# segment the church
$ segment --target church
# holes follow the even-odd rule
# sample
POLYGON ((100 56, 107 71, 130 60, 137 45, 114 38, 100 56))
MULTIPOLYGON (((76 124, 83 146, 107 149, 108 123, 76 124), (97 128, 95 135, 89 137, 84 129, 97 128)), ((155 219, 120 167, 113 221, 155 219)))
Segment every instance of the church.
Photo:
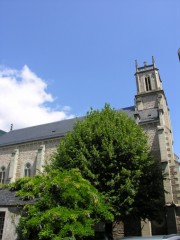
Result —
MULTIPOLYGON (((145 61, 143 66, 139 67, 137 61, 135 75, 137 90, 135 97, 134 106, 124 108, 120 109, 135 120, 138 125, 142 127, 144 131, 148 134, 150 148, 153 156, 161 162, 162 168, 167 176, 163 183, 165 191, 166 219, 162 223, 152 222, 147 222, 142 225, 142 235, 152 235, 163 234, 180 233, 180 178, 178 157, 173 150, 173 138, 169 110, 166 97, 163 88, 158 68, 157 69, 153 56, 152 63, 148 65, 145 61)), ((26 128, 4 132, 2 128, 0 131, 0 184, 9 183, 14 182, 17 178, 25 176, 33 176, 42 170, 42 166, 48 163, 51 156, 56 150, 59 143, 66 133, 73 130, 73 126, 77 119, 75 118, 26 128)), ((18 213, 14 209, 17 204, 14 196, 7 192, 7 190, 0 189, 0 239, 15 239, 15 230, 19 217, 18 213), (9 229, 8 231, 4 229, 9 229)))

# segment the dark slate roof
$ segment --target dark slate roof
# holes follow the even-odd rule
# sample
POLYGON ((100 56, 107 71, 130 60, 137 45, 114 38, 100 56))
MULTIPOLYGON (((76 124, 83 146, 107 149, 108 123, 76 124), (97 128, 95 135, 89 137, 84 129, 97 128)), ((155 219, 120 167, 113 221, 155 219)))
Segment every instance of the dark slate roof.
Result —
POLYGON ((0 146, 4 146, 16 144, 33 141, 42 140, 51 138, 62 137, 66 133, 73 130, 73 126, 77 119, 82 119, 80 118, 74 118, 72 119, 71 119, 60 121, 50 123, 21 129, 13 130, 1 136, 0 137, 0 146))
POLYGON ((1 130, 0 131, 0 136, 6 133, 5 131, 1 130))
POLYGON ((0 207, 7 206, 13 206, 22 205, 22 206, 28 203, 31 204, 35 202, 32 200, 28 201, 24 201, 20 199, 22 198, 16 196, 16 192, 15 191, 11 191, 8 189, 0 189, 0 207))
MULTIPOLYGON (((84 118, 82 117, 78 118, 76 118, 60 121, 50 123, 31 127, 15 130, 13 130, 4 134, 0 137, 0 146, 5 146, 23 143, 33 141, 43 140, 53 138, 59 137, 63 137, 68 131, 72 131, 73 130, 73 126, 77 120, 81 120, 84 118)), ((135 109, 133 105, 132 107, 123 108, 118 111, 120 111, 125 112, 129 117, 134 118, 135 109)))
POLYGON ((129 106, 131 107, 128 107, 120 109, 121 112, 125 112, 127 115, 133 119, 134 119, 135 109, 135 107, 133 106, 129 106))

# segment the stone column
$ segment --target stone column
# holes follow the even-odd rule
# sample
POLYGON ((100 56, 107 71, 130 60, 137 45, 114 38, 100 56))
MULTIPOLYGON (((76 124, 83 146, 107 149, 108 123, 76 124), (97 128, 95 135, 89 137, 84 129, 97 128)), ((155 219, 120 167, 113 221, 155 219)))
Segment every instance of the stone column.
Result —
POLYGON ((9 174, 8 179, 9 177, 9 182, 14 182, 16 179, 17 166, 18 162, 19 153, 19 149, 15 149, 12 154, 10 162, 9 174))
POLYGON ((38 172, 43 172, 44 160, 45 146, 46 145, 41 145, 38 150, 37 154, 36 165, 36 174, 40 173, 38 172))
POLYGON ((168 160, 168 158, 166 146, 166 139, 165 135, 164 128, 163 126, 159 126, 157 127, 158 133, 159 143, 161 156, 161 160, 162 168, 165 174, 166 174, 166 178, 163 183, 164 184, 164 188, 166 192, 165 193, 165 200, 166 204, 171 204, 173 201, 172 185, 171 181, 170 168, 168 160))

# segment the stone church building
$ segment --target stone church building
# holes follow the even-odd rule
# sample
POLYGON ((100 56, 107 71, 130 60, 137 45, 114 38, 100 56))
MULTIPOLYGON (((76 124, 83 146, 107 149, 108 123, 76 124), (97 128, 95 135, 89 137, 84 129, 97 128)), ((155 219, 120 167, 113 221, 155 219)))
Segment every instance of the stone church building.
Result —
MULTIPOLYGON (((158 69, 155 64, 153 57, 152 64, 147 65, 144 61, 144 66, 140 67, 136 64, 136 72, 135 74, 137 90, 134 106, 120 109, 135 120, 137 124, 141 126, 148 135, 152 154, 162 163, 162 168, 168 177, 164 181, 166 212, 166 218, 162 223, 148 222, 142 226, 142 234, 159 234, 180 233, 180 178, 178 157, 174 154, 173 147, 173 137, 167 100, 162 85, 162 83, 158 69)), ((74 123, 78 119, 69 119, 61 121, 6 132, 0 129, 0 183, 9 183, 20 177, 27 176, 32 176, 41 171, 44 164, 47 164, 52 154, 56 149, 59 142, 65 135, 68 131, 72 131, 74 123)), ((5 225, 7 228, 7 223, 11 224, 10 218, 14 217, 14 213, 8 203, 10 198, 10 195, 5 205, 2 195, 4 190, 0 190, 0 239, 8 239, 6 236, 5 225)), ((15 232, 15 226, 8 228, 15 232)))

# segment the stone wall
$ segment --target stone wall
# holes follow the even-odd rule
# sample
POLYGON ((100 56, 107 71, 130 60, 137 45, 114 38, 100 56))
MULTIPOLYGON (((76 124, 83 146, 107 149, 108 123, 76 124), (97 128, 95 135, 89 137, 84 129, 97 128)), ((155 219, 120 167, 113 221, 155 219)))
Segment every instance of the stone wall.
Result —
POLYGON ((160 161, 161 157, 160 154, 160 150, 158 134, 157 127, 158 123, 156 122, 150 122, 152 123, 142 124, 140 125, 143 129, 147 135, 148 137, 148 144, 149 144, 152 155, 154 158, 160 161))
POLYGON ((15 145, 7 147, 1 147, 0 150, 0 169, 3 165, 6 169, 5 183, 11 182, 20 177, 24 176, 24 171, 26 163, 30 163, 31 167, 31 176, 35 175, 37 173, 38 169, 42 172, 42 165, 48 164, 48 162, 51 156, 56 150, 60 141, 60 138, 52 139, 49 140, 32 142, 23 144, 15 145))
POLYGON ((150 109, 158 107, 157 106, 157 97, 154 95, 146 95, 148 96, 144 96, 143 99, 143 109, 150 109))
POLYGON ((20 210, 16 207, 7 207, 3 208, 0 208, 1 213, 2 212, 5 212, 5 218, 4 222, 3 235, 2 240, 15 240, 17 239, 16 228, 18 224, 20 216, 20 210))

